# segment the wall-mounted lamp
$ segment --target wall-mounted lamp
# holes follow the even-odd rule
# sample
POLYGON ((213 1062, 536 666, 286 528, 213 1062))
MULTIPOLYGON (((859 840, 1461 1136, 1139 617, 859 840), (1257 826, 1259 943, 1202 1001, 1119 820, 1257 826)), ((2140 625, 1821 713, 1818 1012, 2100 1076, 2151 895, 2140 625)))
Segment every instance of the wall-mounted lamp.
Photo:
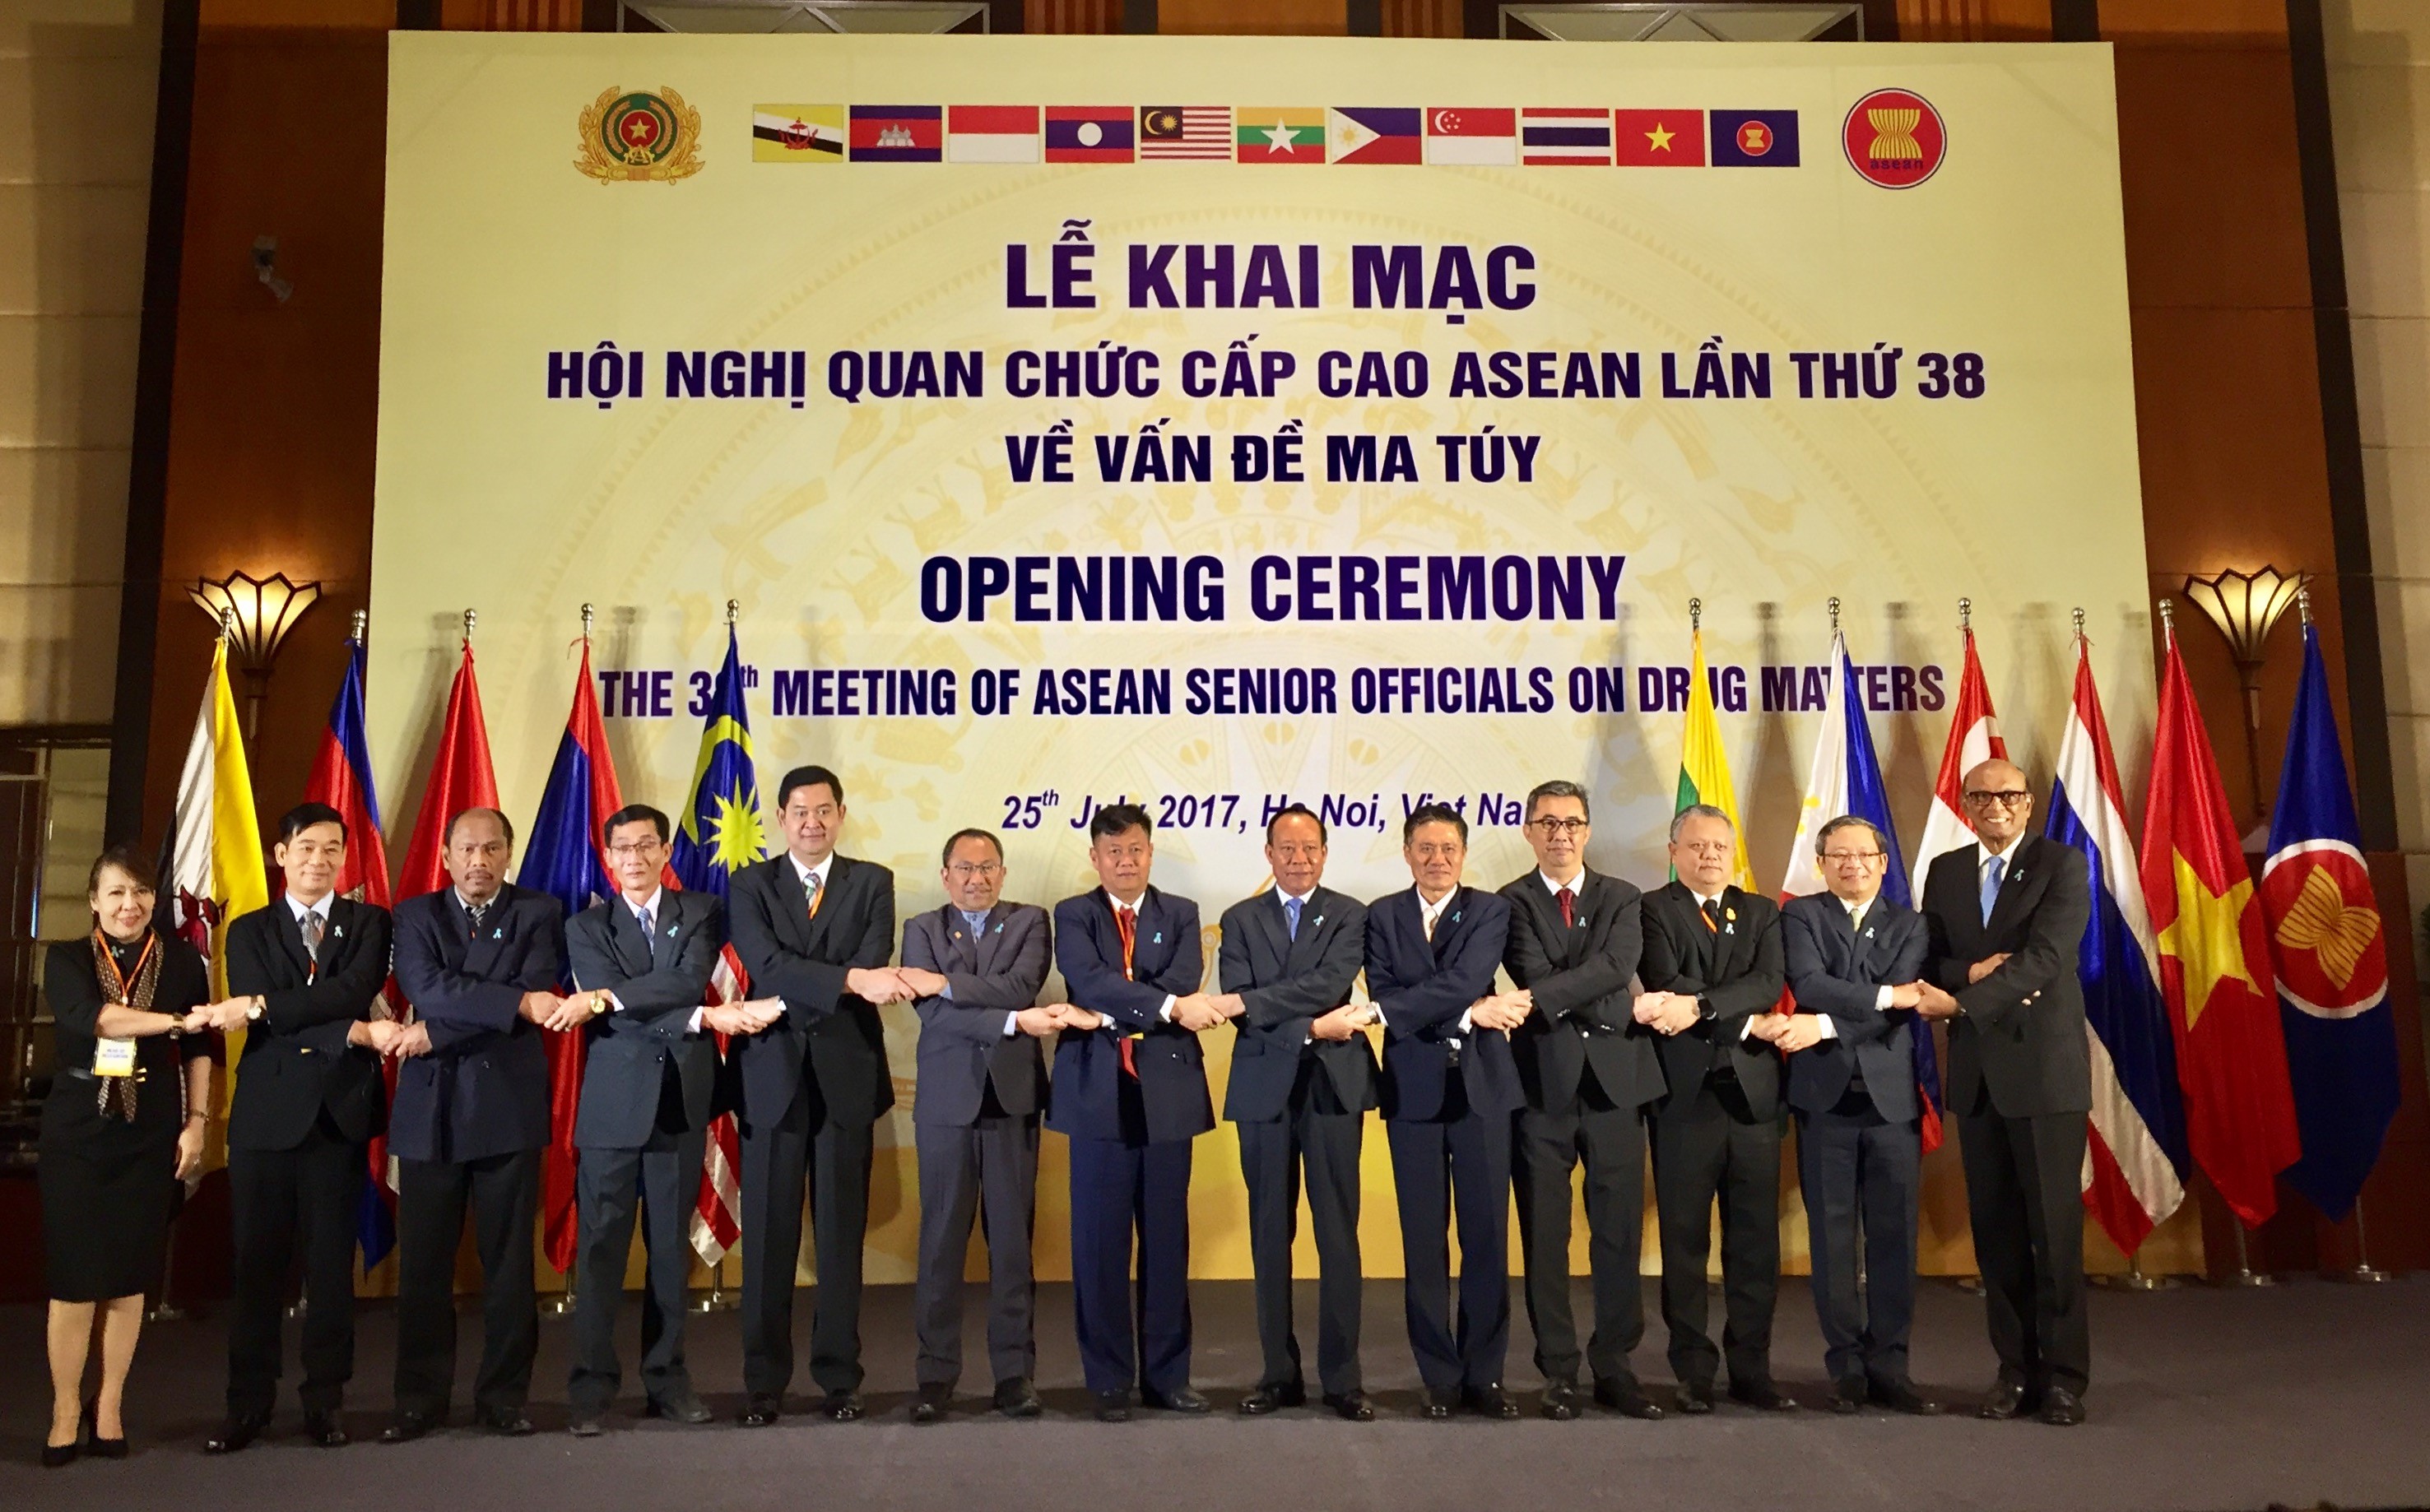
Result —
POLYGON ((293 292, 292 283, 278 274, 275 270, 277 241, 275 237, 265 235, 257 238, 252 248, 252 262, 258 281, 271 292, 277 303, 285 304, 293 292))
POLYGON ((2272 565, 2249 573, 2229 569, 2208 578, 2188 576, 2184 586, 2185 597, 2204 613, 2227 640, 2243 692, 2244 719, 2252 807, 2256 819, 2265 812, 2259 755, 2261 713, 2260 676, 2266 661, 2268 640, 2276 623, 2296 602, 2310 575, 2300 571, 2291 575, 2282 573, 2272 565))
POLYGON ((261 581, 239 571, 222 581, 199 580, 188 590, 190 599, 230 636, 231 657, 243 673, 246 686, 245 735, 249 740, 258 737, 258 715, 274 658, 289 632, 323 593, 319 582, 293 583, 282 573, 261 581))

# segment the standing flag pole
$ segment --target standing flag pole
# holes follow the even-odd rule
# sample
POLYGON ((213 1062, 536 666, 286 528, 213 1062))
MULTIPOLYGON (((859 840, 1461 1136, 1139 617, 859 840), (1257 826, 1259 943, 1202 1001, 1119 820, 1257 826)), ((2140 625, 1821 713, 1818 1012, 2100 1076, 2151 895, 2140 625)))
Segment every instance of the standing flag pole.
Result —
POLYGON ((1965 773, 1985 760, 2009 758, 1979 658, 1971 621, 1972 600, 1958 599, 1963 658, 1957 699, 1911 876, 1927 876, 1932 862, 1942 854, 1975 843, 1975 835, 1963 803, 1962 787, 1965 773))
POLYGON ((1701 804, 1719 809, 1731 821, 1736 845, 1730 883, 1750 891, 1756 884, 1735 795, 1728 757, 1720 732, 1701 633, 1702 599, 1690 598, 1689 606, 1691 623, 1690 684, 1673 814, 1701 804))
POLYGON ((2358 1281, 2387 1278, 2369 1263, 2359 1196, 2401 1101, 2395 1024, 2388 1004, 2388 935, 2366 861, 2307 590, 2298 590, 2304 659, 2271 827, 2260 891, 2274 968, 2275 989, 2302 1152, 2286 1179, 2333 1222, 2355 1215, 2358 1281))
POLYGON ((2173 629, 2172 601, 2159 603, 2167 646, 2139 866, 2177 1056, 2191 1159, 2212 1181, 2237 1220, 2237 1267, 2226 1282, 2245 1286, 2271 1284, 2250 1269, 2247 1232, 2276 1211, 2276 1175, 2298 1159, 2301 1148, 2284 1032, 2263 984, 2271 979, 2268 927, 2173 629))

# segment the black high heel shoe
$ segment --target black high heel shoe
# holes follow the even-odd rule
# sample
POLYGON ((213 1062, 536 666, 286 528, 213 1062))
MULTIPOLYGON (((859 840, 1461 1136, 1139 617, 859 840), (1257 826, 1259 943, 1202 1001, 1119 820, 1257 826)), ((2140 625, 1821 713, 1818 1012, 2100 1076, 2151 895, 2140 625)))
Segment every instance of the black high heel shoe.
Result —
POLYGON ((95 1457, 113 1460, 127 1458, 129 1452, 128 1441, 123 1437, 106 1439, 99 1435, 97 1429, 97 1404, 87 1404, 84 1420, 85 1451, 95 1457))
POLYGON ((79 1455, 80 1442, 73 1441, 64 1445, 50 1445, 46 1443, 42 1449, 41 1462, 43 1469, 58 1469, 71 1463, 79 1455))

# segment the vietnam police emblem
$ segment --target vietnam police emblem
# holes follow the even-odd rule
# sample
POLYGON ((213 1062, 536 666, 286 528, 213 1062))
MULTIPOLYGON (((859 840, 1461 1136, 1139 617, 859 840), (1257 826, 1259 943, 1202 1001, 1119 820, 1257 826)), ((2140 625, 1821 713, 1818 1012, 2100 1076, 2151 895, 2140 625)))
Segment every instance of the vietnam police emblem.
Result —
POLYGON ((673 182, 699 172, 700 116, 674 89, 661 86, 661 91, 626 92, 612 85, 580 113, 578 127, 580 154, 574 162, 578 171, 603 183, 624 181, 673 182))

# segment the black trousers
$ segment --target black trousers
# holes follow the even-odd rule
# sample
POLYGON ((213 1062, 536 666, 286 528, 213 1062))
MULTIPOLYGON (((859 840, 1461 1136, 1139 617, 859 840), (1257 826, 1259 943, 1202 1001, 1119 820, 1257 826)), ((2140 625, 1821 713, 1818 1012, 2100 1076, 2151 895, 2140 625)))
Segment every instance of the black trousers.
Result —
POLYGON ((1573 1172, 1582 1162, 1594 1317, 1585 1359, 1595 1379, 1634 1380, 1630 1355, 1644 1335, 1644 1314, 1640 1272, 1645 1152, 1644 1109, 1594 1106, 1584 1087, 1570 1111, 1556 1114, 1523 1109, 1518 1117, 1516 1146, 1517 1207, 1525 1271, 1524 1296, 1536 1342, 1534 1363, 1547 1380, 1575 1380, 1582 1363, 1569 1285, 1573 1172))
POLYGON ((1194 1146, 1190 1140, 1141 1141, 1074 1138, 1070 1142, 1071 1216, 1075 1322, 1086 1385, 1094 1394, 1128 1390, 1135 1385, 1166 1397, 1189 1387, 1193 1325, 1188 1297, 1189 1197, 1194 1146), (1133 1278, 1133 1243, 1137 1243, 1136 1283, 1133 1278))
POLYGON ((645 1396, 652 1402, 667 1401, 691 1390, 683 1341, 691 1257, 690 1222, 696 1206, 706 1139, 703 1130, 683 1130, 679 1101, 672 1121, 663 1112, 649 1142, 640 1149, 588 1148, 578 1151, 577 1183, 578 1247, 573 1358, 568 1386, 569 1402, 576 1408, 601 1412, 614 1400, 623 1379, 613 1337, 636 1217, 641 1221, 646 1266, 641 1321, 641 1377, 645 1396))
POLYGON ((397 1344, 394 1400, 399 1416, 441 1418, 448 1411, 456 1363, 455 1261, 469 1204, 483 1276, 483 1349, 473 1392, 476 1408, 500 1412, 519 1411, 526 1401, 539 1331, 534 1282, 533 1238, 541 1154, 532 1149, 461 1162, 399 1161, 397 1344))
POLYGON ((1468 1107, 1455 1077, 1451 1093, 1456 1112, 1443 1122, 1387 1121, 1405 1254, 1405 1307, 1413 1353, 1428 1389, 1477 1388, 1500 1384, 1506 1356, 1510 1314, 1507 1265, 1507 1218, 1511 1198, 1512 1113, 1482 1113, 1468 1107), (1456 1216, 1461 1254, 1456 1315, 1446 1313, 1451 1294, 1447 1232, 1456 1216))
POLYGON ((1825 1369, 1834 1381, 1907 1382, 1916 1264, 1921 1145, 1918 1120, 1887 1121, 1859 1085, 1827 1111, 1798 1114, 1800 1179, 1808 1222, 1812 1291, 1825 1347, 1825 1369))
POLYGON ((811 1216, 816 1272, 810 1369, 813 1381, 824 1392, 854 1391, 862 1382, 858 1321, 873 1146, 872 1125, 822 1120, 813 1128, 807 1115, 807 1094, 798 1094, 786 1118, 741 1131, 743 1293, 741 1301, 745 1390, 754 1396, 782 1396, 794 1371, 791 1320, 806 1187, 811 1216))
POLYGON ((997 1382, 1035 1376, 1033 1231, 1040 1122, 1038 1115, 1011 1116, 994 1111, 967 1125, 915 1124, 921 1210, 914 1314, 919 1344, 915 1376, 920 1385, 953 1387, 961 1376, 964 1307, 963 1266, 974 1220, 982 1227, 989 1254, 990 1303, 988 1335, 990 1368, 997 1382))
POLYGON ((2000 1364, 2000 1377, 2038 1394, 2055 1385, 2081 1395, 2089 1384, 2089 1346, 2087 1290, 2082 1263, 2083 1209, 2080 1184, 2087 1141, 2087 1116, 2082 1112, 2007 1118, 1989 1107, 1987 1089, 1975 1110, 1957 1119, 1973 1241, 1984 1285, 1989 1335, 2000 1364))
POLYGON ((1660 1105, 1650 1126, 1663 1275, 1660 1295, 1671 1365, 1678 1381, 1709 1387, 1725 1357, 1733 1387, 1750 1387, 1771 1382, 1770 1344, 1779 1271, 1778 1217, 1781 1120, 1755 1118, 1736 1080, 1707 1081, 1693 1097, 1673 1096, 1660 1105), (1720 1200, 1725 1326, 1721 1349, 1709 1338, 1706 1276, 1716 1197, 1720 1200))
POLYGON ((1318 1369, 1322 1391, 1337 1395, 1363 1389, 1358 1356, 1362 1271, 1358 1231, 1363 1111, 1344 1110, 1325 1071, 1312 1059, 1304 1059, 1285 1115, 1273 1121, 1236 1123, 1247 1193, 1257 1321, 1262 1356, 1261 1387, 1279 1388, 1304 1387, 1301 1356, 1293 1327, 1293 1255, 1303 1172, 1319 1258, 1318 1369))
POLYGON ((288 1280, 296 1252, 301 1249, 306 1311, 302 1334, 301 1404, 307 1412, 335 1412, 353 1371, 355 1336, 353 1266, 360 1196, 366 1173, 364 1144, 344 1138, 324 1111, 299 1146, 286 1150, 229 1149, 228 1159, 235 1265, 228 1327, 228 1414, 233 1418, 264 1417, 274 1409, 282 1365, 282 1316, 288 1280))

